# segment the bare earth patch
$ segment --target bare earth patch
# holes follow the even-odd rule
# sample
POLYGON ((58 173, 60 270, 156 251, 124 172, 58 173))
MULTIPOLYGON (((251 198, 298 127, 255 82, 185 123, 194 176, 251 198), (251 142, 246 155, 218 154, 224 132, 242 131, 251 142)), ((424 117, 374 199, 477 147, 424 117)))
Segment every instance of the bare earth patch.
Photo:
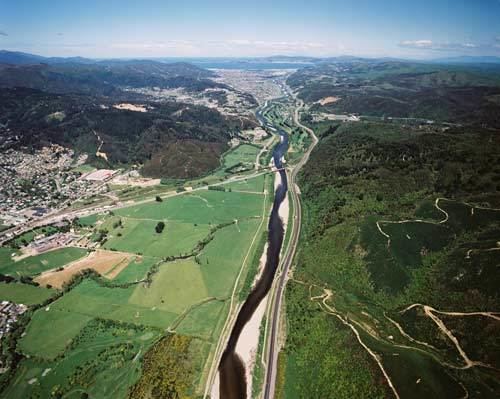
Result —
POLYGON ((63 271, 52 270, 43 273, 34 280, 43 286, 49 284, 56 288, 62 288, 63 284, 71 280, 73 276, 86 269, 93 269, 98 273, 109 279, 115 278, 130 262, 134 255, 120 252, 101 250, 97 250, 86 257, 71 263, 65 267, 63 271))
POLYGON ((113 105, 114 108, 122 110, 127 110, 137 112, 147 112, 147 108, 146 110, 145 106, 140 105, 137 105, 126 103, 123 103, 119 104, 113 105))
POLYGON ((323 106, 332 103, 334 103, 340 100, 340 98, 338 97, 332 96, 328 96, 318 101, 319 104, 323 106))

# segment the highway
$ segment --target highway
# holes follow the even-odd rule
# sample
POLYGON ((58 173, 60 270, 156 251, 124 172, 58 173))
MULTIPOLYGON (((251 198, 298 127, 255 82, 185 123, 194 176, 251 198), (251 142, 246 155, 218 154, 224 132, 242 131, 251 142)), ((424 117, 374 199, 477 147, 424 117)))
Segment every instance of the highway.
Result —
MULTIPOLYGON (((277 359, 279 350, 278 346, 279 326, 282 297, 286 286, 288 275, 297 246, 300 234, 301 220, 301 207, 298 188, 295 182, 296 177, 299 171, 308 160, 311 152, 316 145, 318 140, 313 131, 300 123, 299 112, 303 106, 303 102, 297 99, 298 105, 294 113, 294 123, 309 133, 313 141, 301 160, 296 164, 288 175, 289 179, 289 188, 293 205, 292 230, 289 243, 282 261, 281 272, 277 277, 276 287, 274 291, 275 296, 270 309, 270 320, 271 326, 267 338, 266 349, 267 347, 267 363, 264 390, 264 399, 270 399, 274 398, 277 370, 277 359)), ((273 298, 271 294, 269 298, 273 298)))

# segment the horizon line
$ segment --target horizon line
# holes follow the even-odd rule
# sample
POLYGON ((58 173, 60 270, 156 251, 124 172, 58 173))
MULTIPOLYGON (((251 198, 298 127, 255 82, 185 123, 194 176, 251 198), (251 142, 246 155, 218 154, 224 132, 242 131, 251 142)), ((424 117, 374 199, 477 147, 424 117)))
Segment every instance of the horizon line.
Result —
POLYGON ((72 56, 63 56, 53 55, 47 56, 18 50, 0 49, 0 53, 15 53, 47 59, 59 58, 60 59, 72 59, 77 58, 86 59, 94 61, 117 60, 150 60, 173 59, 212 59, 237 60, 246 59, 250 60, 276 58, 307 58, 315 60, 331 59, 336 58, 352 58, 357 59, 380 60, 387 59, 391 60, 412 61, 420 62, 425 61, 435 61, 460 58, 468 59, 481 58, 488 58, 500 60, 500 56, 488 54, 480 55, 469 55, 465 54, 434 58, 428 57, 417 58, 403 57, 384 55, 379 56, 367 55, 354 55, 348 54, 317 56, 302 54, 289 55, 283 54, 263 55, 221 56, 211 56, 207 55, 187 56, 134 56, 136 55, 117 57, 94 57, 74 55, 72 56))

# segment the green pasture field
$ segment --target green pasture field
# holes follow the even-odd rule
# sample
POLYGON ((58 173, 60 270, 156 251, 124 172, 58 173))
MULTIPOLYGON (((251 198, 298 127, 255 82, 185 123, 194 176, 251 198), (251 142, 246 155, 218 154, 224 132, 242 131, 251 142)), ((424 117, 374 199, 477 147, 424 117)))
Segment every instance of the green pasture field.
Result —
POLYGON ((174 221, 166 221, 164 230, 160 234, 156 233, 155 228, 159 220, 145 220, 122 217, 121 219, 123 227, 112 227, 118 218, 114 217, 100 227, 109 229, 108 239, 103 248, 133 253, 162 258, 190 253, 197 243, 207 236, 210 230, 210 226, 206 224, 201 224, 185 223, 174 221))
POLYGON ((41 303, 50 298, 55 292, 55 290, 32 285, 13 282, 10 283, 0 282, 0 301, 7 300, 19 304, 32 305, 41 303))
POLYGON ((261 149, 257 146, 248 144, 242 144, 223 155, 222 165, 223 169, 229 168, 239 163, 242 163, 246 165, 250 165, 255 163, 256 158, 261 149))
POLYGON ((79 224, 85 227, 95 225, 96 222, 104 217, 104 215, 94 214, 91 215, 79 218, 78 220, 79 224))
POLYGON ((148 186, 144 187, 124 186, 115 187, 115 194, 119 197, 121 201, 136 200, 141 200, 149 197, 153 198, 157 195, 164 195, 169 192, 174 192, 175 186, 174 184, 162 184, 158 185, 148 186))
POLYGON ((206 299, 209 295, 203 280, 202 267, 191 259, 188 259, 162 264, 158 272, 154 277, 151 285, 147 286, 143 284, 137 286, 129 299, 129 303, 135 305, 147 308, 155 308, 172 313, 179 314, 185 311, 188 307, 206 299))
POLYGON ((148 272, 154 264, 158 262, 158 259, 152 257, 144 256, 139 259, 135 259, 130 262, 125 269, 124 269, 113 279, 113 283, 129 283, 138 281, 145 278, 148 272))
POLYGON ((108 325, 98 321, 91 321, 83 329, 70 347, 65 352, 64 357, 59 357, 53 360, 34 358, 26 358, 22 360, 10 384, 0 397, 7 398, 49 397, 81 398, 85 392, 92 398, 119 398, 126 397, 128 388, 136 382, 140 375, 142 357, 153 343, 159 338, 160 332, 144 328, 132 328, 120 325, 108 325))
MULTIPOLYGON (((49 310, 41 309, 36 312, 33 319, 28 326, 27 333, 21 342, 21 349, 28 353, 50 358, 59 354, 87 321, 94 317, 165 329, 181 314, 194 305, 210 297, 229 297, 235 280, 254 234, 260 222, 259 220, 249 220, 219 230, 213 241, 208 244, 200 258, 200 265, 190 259, 161 265, 150 286, 142 284, 125 288, 114 288, 104 287, 92 280, 85 280, 50 305, 49 310), (59 327, 54 330, 61 334, 53 334, 54 326, 59 327), (51 333, 51 339, 45 335, 51 333), (233 243, 228 248, 228 242, 233 243)), ((199 326, 200 331, 206 333, 212 323, 218 320, 210 318, 199 326)), ((196 329, 192 326, 185 328, 195 333, 196 329)), ((194 315, 187 320, 194 318, 200 320, 194 315)))
POLYGON ((127 288, 111 288, 101 286, 92 280, 84 280, 83 282, 52 304, 51 309, 69 312, 73 312, 92 317, 96 317, 135 324, 161 328, 167 328, 174 319, 176 315, 154 306, 148 307, 142 306, 135 303, 131 303, 130 299, 136 287, 132 286, 127 288))
MULTIPOLYGON (((236 277, 240 270, 261 220, 257 219, 242 221, 222 229, 218 231, 215 237, 198 258, 202 267, 201 269, 206 287, 210 296, 214 296, 218 298, 227 298, 231 293, 236 277)), ((250 253, 247 259, 247 267, 252 258, 252 253, 250 253)), ((259 243, 257 238, 254 243, 259 243)), ((244 274, 241 281, 244 281, 244 274)))
POLYGON ((263 192, 264 190, 265 182, 267 175, 259 175, 259 176, 225 184, 223 186, 226 190, 231 189, 232 191, 255 192, 263 192))
POLYGON ((20 276, 24 275, 29 276, 34 276, 44 271, 60 267, 66 264, 76 260, 86 255, 87 253, 86 249, 72 247, 68 247, 55 250, 39 255, 28 257, 16 262, 9 257, 8 252, 13 252, 13 250, 6 248, 1 253, 2 262, 0 265, 0 273, 15 276, 20 276))
POLYGON ((47 359, 51 359, 63 353, 65 349, 78 334, 83 327, 92 319, 92 317, 78 313, 62 310, 62 311, 55 309, 52 305, 40 309, 35 312, 26 330, 25 334, 18 343, 18 347, 25 353, 31 355, 41 357, 47 359))
POLYGON ((13 262, 11 255, 14 254, 19 254, 19 251, 8 247, 0 247, 0 268, 4 265, 6 265, 12 262, 13 262))
MULTIPOLYGON (((209 190, 116 210, 114 216, 103 217, 103 223, 95 229, 108 229, 108 240, 104 247, 144 254, 130 262, 110 284, 124 284, 117 288, 93 279, 85 279, 48 306, 36 311, 18 345, 19 350, 33 358, 23 360, 13 382, 6 392, 21 396, 34 392, 44 397, 48 389, 57 390, 69 398, 78 397, 85 391, 94 397, 123 397, 126 391, 139 375, 140 362, 134 358, 141 349, 141 357, 147 348, 134 346, 136 341, 132 333, 121 357, 102 335, 118 333, 113 326, 129 323, 136 326, 127 329, 164 330, 171 327, 184 334, 206 339, 198 353, 189 354, 199 369, 196 386, 205 380, 204 366, 227 311, 227 302, 247 254, 249 263, 252 258, 251 243, 261 223, 265 196, 261 194, 207 191, 209 190), (148 283, 130 284, 144 278, 161 257, 190 252, 199 240, 204 239, 215 224, 238 221, 217 230, 213 238, 196 258, 160 263, 148 283), (80 338, 98 318, 107 327, 89 340, 80 338), (162 234, 158 234, 153 230, 159 220, 165 220, 166 226, 162 234), (109 359, 100 355, 102 351, 112 352, 109 359), (49 367, 46 377, 39 376, 49 367), (120 218, 123 228, 116 223, 120 218)), ((93 226, 99 218, 84 218, 82 225, 93 226)), ((0 258, 10 259, 11 250, 0 252, 0 258)), ((243 282, 247 270, 240 276, 243 282)))
POLYGON ((209 340, 216 340, 217 336, 217 328, 215 328, 224 312, 227 311, 225 303, 218 300, 211 300, 194 307, 186 315, 175 329, 179 334, 190 335, 194 335, 209 340))
POLYGON ((211 223, 215 224, 227 222, 237 219, 260 216, 262 211, 262 206, 263 196, 259 194, 240 193, 234 192, 228 193, 209 190, 176 196, 163 201, 133 206, 117 210, 115 214, 121 216, 135 218, 176 221, 188 223, 207 224, 211 223))

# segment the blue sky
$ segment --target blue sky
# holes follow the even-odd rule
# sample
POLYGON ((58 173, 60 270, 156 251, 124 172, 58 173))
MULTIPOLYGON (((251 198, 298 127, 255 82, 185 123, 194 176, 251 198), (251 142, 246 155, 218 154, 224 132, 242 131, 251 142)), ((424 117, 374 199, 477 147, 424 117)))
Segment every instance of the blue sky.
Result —
POLYGON ((345 54, 367 56, 395 56, 411 58, 436 58, 454 55, 500 55, 500 0, 385 0, 288 0, 244 0, 174 0, 129 1, 99 0, 0 0, 0 49, 17 50, 53 56, 122 57, 200 56, 262 56, 279 54, 294 55, 330 56, 345 54))

